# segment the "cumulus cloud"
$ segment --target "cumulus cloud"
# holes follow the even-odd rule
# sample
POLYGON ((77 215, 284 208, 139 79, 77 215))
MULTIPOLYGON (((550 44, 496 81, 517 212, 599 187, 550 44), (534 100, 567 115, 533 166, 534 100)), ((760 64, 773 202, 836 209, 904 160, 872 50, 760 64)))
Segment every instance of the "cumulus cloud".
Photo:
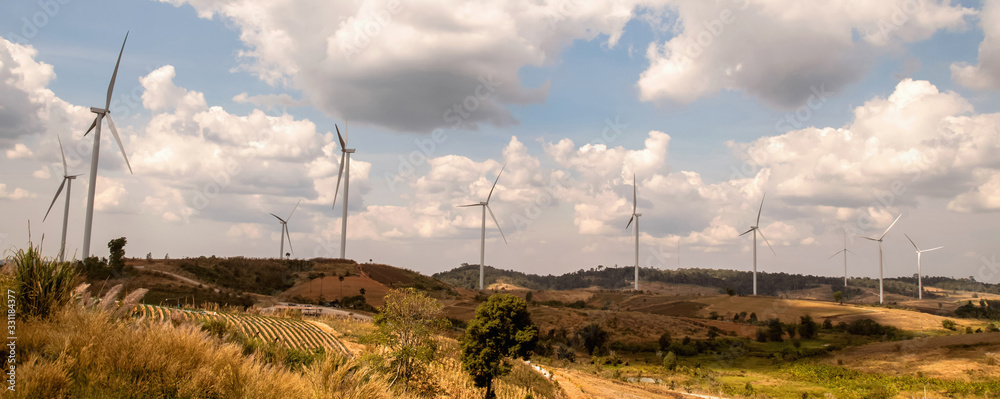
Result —
POLYGON ((162 0, 175 5, 190 4, 202 18, 222 18, 233 23, 247 49, 241 52, 243 68, 275 86, 289 86, 301 91, 305 101, 331 114, 400 131, 425 132, 436 127, 450 126, 474 128, 482 124, 501 126, 517 123, 505 105, 543 102, 548 92, 548 82, 538 87, 525 87, 517 76, 522 67, 553 64, 561 50, 577 39, 592 40, 603 35, 608 45, 616 44, 639 1, 612 2, 541 2, 526 0, 511 2, 474 2, 451 0, 415 3, 394 0, 297 4, 202 0, 162 0))
POLYGON ((969 88, 980 89, 995 89, 1000 88, 1000 3, 993 1, 985 1, 980 16, 980 26, 986 36, 979 46, 978 65, 971 65, 965 62, 959 62, 951 65, 952 78, 958 83, 969 88))
POLYGON ((975 212, 1000 211, 1000 170, 979 169, 975 171, 974 175, 979 184, 967 192, 960 194, 948 203, 948 209, 953 211, 966 213, 975 212))
POLYGON ((33 152, 29 149, 22 143, 16 143, 12 149, 6 150, 6 154, 7 158, 12 159, 26 159, 32 157, 33 152))
POLYGON ((637 84, 642 101, 686 103, 726 90, 743 91, 774 106, 790 108, 801 105, 817 90, 835 93, 862 78, 870 67, 876 54, 906 43, 923 40, 942 29, 965 29, 967 17, 976 11, 946 1, 863 2, 847 0, 825 2, 821 5, 791 0, 737 1, 710 2, 695 0, 678 0, 669 2, 677 17, 676 35, 662 43, 652 42, 645 51, 651 65, 642 74, 637 84))
POLYGON ((15 188, 14 187, 12 191, 8 191, 6 184, 0 183, 0 199, 17 200, 24 199, 28 199, 37 197, 37 195, 21 188, 15 188))
POLYGON ((86 108, 69 104, 55 96, 53 92, 47 88, 48 83, 56 77, 52 66, 35 60, 37 52, 32 46, 16 44, 0 37, 0 90, 3 94, 0 98, 0 120, 5 121, 0 126, 0 148, 15 146, 14 152, 6 152, 9 158, 20 156, 30 156, 30 151, 22 150, 23 144, 15 143, 18 138, 39 133, 48 134, 63 133, 86 119, 89 112, 86 108))

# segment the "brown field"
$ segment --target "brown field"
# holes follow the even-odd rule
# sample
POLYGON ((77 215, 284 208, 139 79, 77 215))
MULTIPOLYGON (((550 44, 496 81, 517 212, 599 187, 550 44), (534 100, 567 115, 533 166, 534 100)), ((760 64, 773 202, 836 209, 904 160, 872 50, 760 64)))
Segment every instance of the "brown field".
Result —
POLYGON ((926 376, 924 377, 968 381, 1000 376, 1000 333, 982 333, 920 338, 899 342, 882 342, 847 348, 829 357, 823 363, 836 364, 839 360, 845 366, 856 370, 894 375, 926 376))
POLYGON ((389 288, 383 284, 370 278, 363 276, 352 275, 344 278, 342 283, 338 278, 329 276, 312 280, 298 284, 287 290, 280 296, 284 301, 296 296, 317 299, 321 296, 327 300, 331 300, 349 296, 359 295, 361 287, 366 290, 365 297, 369 304, 376 307, 384 305, 384 297, 389 288))

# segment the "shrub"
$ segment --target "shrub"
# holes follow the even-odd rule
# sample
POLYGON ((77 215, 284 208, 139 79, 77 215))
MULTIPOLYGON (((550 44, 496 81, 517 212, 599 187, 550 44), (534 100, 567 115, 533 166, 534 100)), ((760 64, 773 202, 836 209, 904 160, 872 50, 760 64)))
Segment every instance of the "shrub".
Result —
POLYGON ((16 282, 16 297, 21 315, 45 318, 69 301, 78 272, 67 262, 59 262, 54 259, 44 259, 41 254, 41 247, 35 247, 29 242, 27 250, 18 250, 12 257, 16 282))
POLYGON ((946 319, 942 321, 942 325, 945 329, 952 330, 956 330, 956 324, 953 320, 947 319, 946 319))
POLYGON ((666 354, 663 359, 662 364, 664 368, 671 371, 675 370, 678 364, 677 356, 671 351, 666 354))
POLYGON ((598 353, 604 346, 610 334, 598 324, 592 323, 580 329, 577 334, 583 342, 583 345, 589 354, 593 355, 598 353))
POLYGON ((669 349, 671 342, 671 337, 669 333, 670 332, 665 332, 659 337, 658 341, 659 349, 662 351, 666 351, 669 349))

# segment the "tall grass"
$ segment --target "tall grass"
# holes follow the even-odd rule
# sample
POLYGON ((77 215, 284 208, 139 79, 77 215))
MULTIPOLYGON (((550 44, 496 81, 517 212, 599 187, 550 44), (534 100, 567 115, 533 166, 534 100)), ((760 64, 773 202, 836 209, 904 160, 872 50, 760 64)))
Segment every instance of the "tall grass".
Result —
POLYGON ((69 299, 77 277, 77 270, 68 262, 59 262, 54 259, 47 259, 41 256, 41 247, 36 247, 29 242, 27 249, 20 249, 13 253, 11 258, 15 281, 15 288, 18 307, 18 314, 23 317, 36 317, 43 318, 47 317, 62 304, 66 303, 69 299))

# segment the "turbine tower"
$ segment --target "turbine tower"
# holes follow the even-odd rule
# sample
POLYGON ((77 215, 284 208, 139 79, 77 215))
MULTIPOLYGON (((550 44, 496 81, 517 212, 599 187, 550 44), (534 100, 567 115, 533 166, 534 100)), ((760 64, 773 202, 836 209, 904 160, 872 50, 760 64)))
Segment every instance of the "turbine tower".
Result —
POLYGON ((921 254, 924 252, 928 252, 943 248, 943 246, 922 250, 919 249, 910 237, 904 233, 904 235, 911 243, 915 249, 917 254, 918 278, 918 299, 922 299, 922 282, 921 259, 921 254))
POLYGON ((883 294, 883 257, 882 242, 885 236, 901 217, 901 213, 884 232, 884 233, 877 238, 863 236, 857 235, 859 237, 878 242, 879 258, 879 303, 882 304, 884 299, 883 294))
POLYGON ((635 267, 634 290, 638 291, 639 287, 638 283, 639 277, 639 234, 638 219, 642 214, 636 212, 637 204, 637 190, 635 176, 633 174, 633 211, 625 229, 628 229, 634 218, 635 224, 635 267))
MULTIPOLYGON (((337 196, 339 193, 340 183, 343 178, 345 194, 343 198, 342 229, 340 256, 341 259, 346 259, 346 241, 347 227, 348 209, 349 187, 350 159, 350 154, 354 153, 355 149, 346 148, 347 142, 340 132, 339 127, 335 124, 342 154, 337 184, 335 188, 335 194, 332 207, 335 209, 337 196)), ((347 132, 347 127, 345 124, 345 135, 347 132)))
POLYGON ((281 224, 282 231, 281 232, 281 244, 280 248, 279 259, 284 259, 285 255, 284 249, 284 241, 287 236, 289 246, 292 253, 294 253, 290 238, 290 233, 287 227, 287 223, 301 201, 299 200, 293 209, 289 216, 283 219, 273 213, 269 213, 273 216, 278 219, 281 224))
POLYGON ((847 248, 846 231, 845 229, 844 234, 844 248, 836 252, 829 257, 828 260, 831 259, 839 254, 844 253, 844 285, 846 288, 848 279, 847 268, 847 253, 854 253, 847 248))
POLYGON ((65 156, 62 144, 61 143, 61 139, 57 136, 62 157, 62 161, 64 169, 64 175, 63 180, 58 189, 43 219, 43 223, 51 211, 62 190, 65 186, 67 192, 65 201, 64 216, 62 227, 62 234, 60 243, 59 258, 59 262, 64 262, 68 221, 70 205, 71 184, 74 179, 81 175, 69 175, 65 156))
POLYGON ((481 242, 480 271, 479 282, 479 290, 484 290, 485 241, 486 225, 486 221, 485 217, 488 210, 503 238, 505 244, 507 243, 499 224, 489 205, 489 201, 500 177, 507 164, 504 164, 497 176, 495 181, 486 200, 486 201, 473 204, 461 205, 459 207, 483 206, 482 217, 481 242))
POLYGON ((101 130, 103 118, 107 118, 108 124, 113 135, 122 153, 130 172, 132 171, 116 128, 111 117, 109 108, 117 74, 128 33, 127 33, 123 42, 108 89, 104 108, 91 107, 90 110, 97 115, 90 127, 84 135, 85 136, 93 129, 95 133, 91 163, 87 202, 83 248, 83 258, 86 259, 89 255, 93 217, 100 144, 101 140, 101 130))
POLYGON ((763 204, 766 194, 763 194, 755 224, 751 226, 748 230, 740 235, 741 236, 745 235, 753 231, 753 295, 757 296, 757 240, 756 238, 758 231, 768 246, 772 253, 776 255, 759 226, 759 222, 763 204))

